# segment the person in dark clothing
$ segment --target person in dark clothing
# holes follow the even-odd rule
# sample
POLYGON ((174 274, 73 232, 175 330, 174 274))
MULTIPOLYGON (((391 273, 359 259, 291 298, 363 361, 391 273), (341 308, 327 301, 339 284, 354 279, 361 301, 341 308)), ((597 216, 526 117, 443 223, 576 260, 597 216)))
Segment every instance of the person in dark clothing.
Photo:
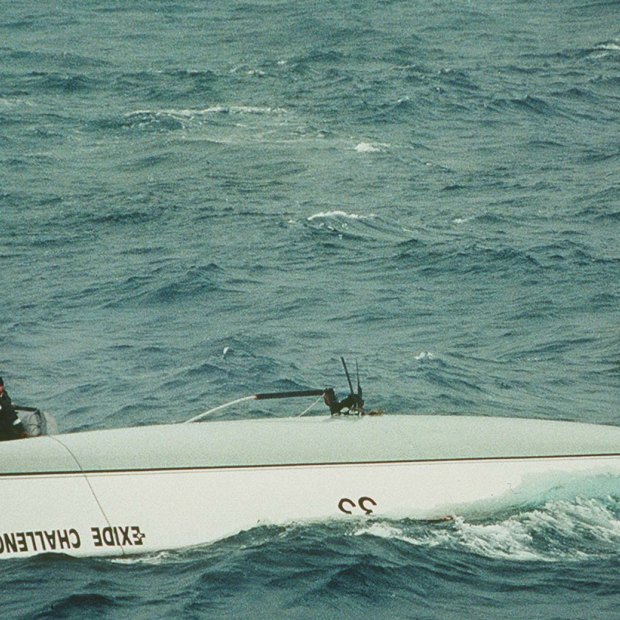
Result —
POLYGON ((27 434, 17 414, 10 398, 4 387, 4 383, 2 377, 0 377, 0 441, 18 439, 27 437, 27 434))

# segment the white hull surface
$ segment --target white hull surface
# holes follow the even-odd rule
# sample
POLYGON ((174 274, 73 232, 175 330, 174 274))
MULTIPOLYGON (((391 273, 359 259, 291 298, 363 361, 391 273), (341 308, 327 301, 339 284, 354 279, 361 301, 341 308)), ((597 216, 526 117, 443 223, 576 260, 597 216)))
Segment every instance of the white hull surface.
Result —
POLYGON ((259 525, 336 518, 351 519, 365 517, 431 519, 516 506, 550 496, 570 497, 586 491, 620 495, 620 428, 567 422, 485 417, 397 416, 346 416, 247 420, 141 427, 46 436, 0 444, 0 558, 23 557, 55 551, 77 556, 113 555, 117 556, 186 547, 216 540, 259 525))

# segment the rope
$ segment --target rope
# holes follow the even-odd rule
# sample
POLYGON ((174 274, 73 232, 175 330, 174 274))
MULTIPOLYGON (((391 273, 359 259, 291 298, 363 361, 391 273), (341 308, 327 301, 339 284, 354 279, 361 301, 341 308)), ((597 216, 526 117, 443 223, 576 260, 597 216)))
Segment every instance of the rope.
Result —
POLYGON ((312 404, 305 410, 301 413, 296 416, 297 417, 301 417, 307 413, 312 409, 320 402, 323 400, 323 397, 321 396, 312 404))

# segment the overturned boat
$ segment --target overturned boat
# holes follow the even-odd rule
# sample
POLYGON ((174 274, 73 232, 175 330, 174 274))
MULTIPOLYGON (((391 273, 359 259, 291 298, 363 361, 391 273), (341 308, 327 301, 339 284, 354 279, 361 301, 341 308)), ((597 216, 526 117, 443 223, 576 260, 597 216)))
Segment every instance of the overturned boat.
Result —
MULTIPOLYGON (((226 407, 245 400, 322 395, 330 408, 330 416, 209 421, 61 434, 40 433, 36 438, 0 443, 0 492, 4 500, 0 518, 0 558, 25 557, 42 553, 64 553, 77 556, 118 556, 187 547, 220 539, 259 525, 324 519, 387 518, 439 519, 455 514, 480 513, 522 505, 549 495, 568 497, 593 490, 606 494, 620 494, 620 427, 545 420, 490 417, 365 414, 358 380, 358 390, 339 402, 331 389, 279 394, 258 394, 234 401, 226 407)), ((224 406, 220 406, 187 422, 195 422, 224 406)))

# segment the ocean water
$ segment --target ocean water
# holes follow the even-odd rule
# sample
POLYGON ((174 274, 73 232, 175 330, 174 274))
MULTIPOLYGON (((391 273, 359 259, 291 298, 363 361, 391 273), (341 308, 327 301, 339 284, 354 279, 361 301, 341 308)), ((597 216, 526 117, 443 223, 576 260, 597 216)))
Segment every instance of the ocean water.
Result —
MULTIPOLYGON (((500 415, 620 424, 620 6, 616 0, 479 0, 284 2, 278 0, 89 2, 0 1, 0 263, 3 279, 0 371, 15 402, 52 412, 63 431, 182 421, 216 404, 259 391, 335 386, 341 395, 347 392, 338 357, 358 362, 367 404, 390 412, 500 415)), ((547 498, 516 510, 438 524, 380 519, 261 527, 218 543, 127 560, 74 559, 60 555, 2 562, 2 618, 459 618, 616 619, 620 613, 620 489, 612 495, 586 491, 572 500, 547 498)), ((223 417, 289 415, 305 408, 295 405, 231 409, 223 417)))

